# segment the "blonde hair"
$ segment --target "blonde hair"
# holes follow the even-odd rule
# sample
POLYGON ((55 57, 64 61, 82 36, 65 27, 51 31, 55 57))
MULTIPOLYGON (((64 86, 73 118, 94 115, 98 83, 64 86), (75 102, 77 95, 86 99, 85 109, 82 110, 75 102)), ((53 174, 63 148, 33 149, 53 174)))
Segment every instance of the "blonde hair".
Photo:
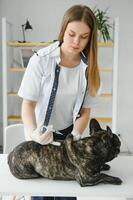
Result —
POLYGON ((88 84, 88 89, 89 93, 91 96, 95 96, 100 86, 100 78, 97 61, 97 34, 96 19, 94 15, 94 14, 90 8, 84 5, 74 5, 65 12, 64 16, 62 21, 61 28, 58 38, 61 41, 63 41, 64 34, 67 27, 68 23, 75 21, 82 21, 86 23, 91 30, 90 35, 90 37, 88 43, 83 51, 83 52, 87 58, 88 62, 88 68, 87 66, 86 76, 88 84))

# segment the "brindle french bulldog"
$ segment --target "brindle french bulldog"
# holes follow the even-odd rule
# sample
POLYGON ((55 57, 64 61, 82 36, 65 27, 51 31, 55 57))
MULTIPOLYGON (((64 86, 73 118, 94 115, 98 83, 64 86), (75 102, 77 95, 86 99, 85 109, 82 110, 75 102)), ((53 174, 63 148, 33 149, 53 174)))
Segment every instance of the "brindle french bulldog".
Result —
POLYGON ((64 141, 61 141, 61 146, 55 146, 51 144, 47 145, 41 145, 33 141, 24 142, 15 147, 13 151, 8 155, 8 162, 10 169, 11 173, 16 177, 20 179, 27 179, 43 177, 51 179, 60 180, 77 180, 81 186, 88 186, 95 185, 101 183, 107 183, 114 184, 118 185, 122 183, 120 178, 107 175, 101 172, 101 170, 107 170, 111 167, 105 163, 110 161, 116 157, 119 153, 121 144, 118 136, 112 133, 111 129, 107 126, 107 130, 103 130, 95 119, 91 119, 90 124, 90 136, 76 141, 73 140, 73 135, 69 134, 64 141))

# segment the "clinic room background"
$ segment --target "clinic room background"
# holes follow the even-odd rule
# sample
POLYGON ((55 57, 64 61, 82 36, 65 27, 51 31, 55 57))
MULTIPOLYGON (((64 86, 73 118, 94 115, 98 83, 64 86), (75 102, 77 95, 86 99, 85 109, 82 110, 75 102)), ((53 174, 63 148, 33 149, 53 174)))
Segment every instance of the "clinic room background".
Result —
MULTIPOLYGON (((106 10, 108 7, 108 16, 112 19, 119 18, 118 34, 118 38, 117 57, 118 61, 117 88, 117 107, 116 120, 117 134, 120 134, 122 141, 122 151, 127 152, 133 153, 133 125, 132 121, 133 115, 133 91, 132 87, 133 83, 133 45, 133 22, 132 24, 133 14, 132 10, 133 6, 133 0, 67 0, 39 0, 35 1, 31 0, 11 0, 0 0, 0 35, 2 35, 2 17, 4 17, 8 20, 13 24, 13 39, 16 41, 22 41, 23 39, 21 25, 25 23, 26 19, 28 19, 32 26, 33 30, 25 33, 26 41, 33 42, 46 42, 55 40, 57 38, 60 27, 62 17, 65 11, 71 6, 75 4, 83 4, 87 5, 91 8, 97 7, 102 10, 106 10)), ((3 76, 2 69, 2 36, 0 42, 0 145, 3 145, 3 106, 2 101, 3 97, 2 84, 5 84, 2 80, 3 76)), ((113 56, 111 57, 109 56, 114 54, 112 52, 110 49, 110 55, 107 56, 107 52, 101 52, 102 56, 100 65, 102 62, 105 68, 106 63, 107 65, 106 58, 109 62, 113 62, 113 56)), ((105 109, 108 115, 109 114, 108 109, 105 102, 105 107, 101 107, 101 112, 104 112, 105 109)), ((16 80, 16 89, 18 86, 17 80, 14 75, 14 80, 16 80)), ((19 109, 12 105, 11 110, 15 109, 19 109)), ((112 77, 107 79, 111 81, 112 77)), ((103 84, 103 88, 105 87, 103 84)))

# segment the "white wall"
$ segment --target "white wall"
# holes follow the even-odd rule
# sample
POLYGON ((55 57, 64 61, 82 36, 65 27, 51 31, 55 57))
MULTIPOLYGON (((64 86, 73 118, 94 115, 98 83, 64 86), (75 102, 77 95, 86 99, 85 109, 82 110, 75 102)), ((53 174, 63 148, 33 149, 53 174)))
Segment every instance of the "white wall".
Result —
POLYGON ((121 135, 128 145, 128 148, 133 151, 133 144, 132 146, 133 136, 132 134, 133 130, 132 122, 133 110, 133 94, 132 90, 133 80, 132 76, 133 70, 132 64, 133 40, 131 36, 133 32, 133 26, 132 24, 133 14, 132 10, 133 6, 133 1, 131 0, 84 0, 69 0, 65 1, 61 0, 39 0, 35 1, 31 0, 11 0, 0 0, 0 6, 2 9, 2 15, 6 17, 12 21, 14 25, 15 29, 14 30, 15 40, 22 40, 21 24, 25 23, 27 17, 31 23, 33 27, 33 31, 26 34, 27 41, 47 41, 52 40, 57 38, 58 32, 60 27, 60 23, 64 12, 67 9, 72 5, 77 4, 86 4, 92 8, 96 6, 103 10, 109 6, 108 14, 113 18, 118 16, 120 21, 119 46, 119 62, 118 85, 118 131, 121 135))
MULTIPOLYGON (((0 23, 0 146, 2 143, 2 138, 3 140, 2 135, 2 61, 1 63, 2 58, 1 45, 2 47, 1 34, 1 28, 2 30, 1 25, 0 23)), ((2 11, 1 2, 0 0, 0 20, 2 16, 2 11)))

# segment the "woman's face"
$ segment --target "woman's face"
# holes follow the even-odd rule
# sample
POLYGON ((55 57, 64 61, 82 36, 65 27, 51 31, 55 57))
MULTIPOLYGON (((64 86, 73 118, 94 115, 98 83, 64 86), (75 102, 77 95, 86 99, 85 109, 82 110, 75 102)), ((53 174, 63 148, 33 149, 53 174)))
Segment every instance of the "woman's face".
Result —
POLYGON ((78 54, 83 51, 87 44, 89 40, 90 33, 90 29, 86 23, 81 21, 75 21, 68 23, 68 24, 65 31, 63 41, 63 45, 65 49, 66 51, 67 49, 67 52, 74 54, 78 54))

